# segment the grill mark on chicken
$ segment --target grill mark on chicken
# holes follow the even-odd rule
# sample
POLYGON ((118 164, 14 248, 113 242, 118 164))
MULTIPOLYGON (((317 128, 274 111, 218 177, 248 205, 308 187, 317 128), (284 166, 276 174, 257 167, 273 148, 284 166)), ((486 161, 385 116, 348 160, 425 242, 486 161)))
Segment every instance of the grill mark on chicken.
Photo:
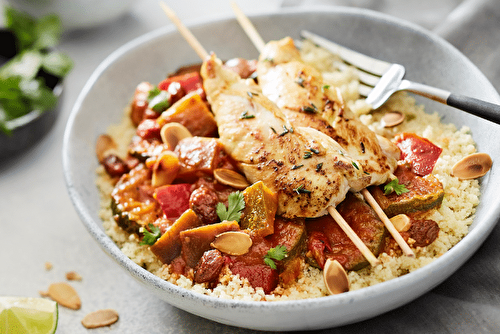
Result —
MULTIPOLYGON (((262 52, 257 66, 258 78, 263 94, 278 105, 292 124, 315 128, 332 138, 344 148, 352 158, 358 161, 364 172, 370 174, 370 178, 365 179, 365 186, 384 183, 394 170, 399 157, 397 151, 389 148, 388 152, 383 151, 375 134, 357 119, 353 113, 340 103, 337 96, 327 96, 327 92, 322 92, 323 82, 321 73, 311 66, 304 63, 291 38, 288 37, 279 41, 274 41, 267 43, 262 52), (272 58, 272 62, 265 60, 272 58), (310 106, 315 106, 311 110, 310 106)), ((391 143, 384 142, 386 147, 391 143)))
POLYGON ((353 161, 339 144, 329 137, 312 128, 293 127, 292 124, 277 106, 263 95, 259 87, 251 80, 243 80, 235 73, 223 68, 219 59, 212 55, 202 66, 201 73, 204 80, 204 87, 218 126, 220 139, 229 155, 238 162, 240 169, 251 183, 262 181, 273 191, 277 193, 279 202, 277 214, 288 218, 303 217, 317 217, 327 214, 328 206, 335 206, 342 201, 349 190, 356 191, 361 190, 360 185, 366 183, 366 176, 354 166, 353 161), (246 111, 254 117, 250 119, 241 119, 240 115, 246 111), (306 151, 315 152, 308 158, 303 158, 306 151), (320 163, 322 172, 313 172, 320 163), (304 165, 300 168, 292 168, 299 164, 304 165))

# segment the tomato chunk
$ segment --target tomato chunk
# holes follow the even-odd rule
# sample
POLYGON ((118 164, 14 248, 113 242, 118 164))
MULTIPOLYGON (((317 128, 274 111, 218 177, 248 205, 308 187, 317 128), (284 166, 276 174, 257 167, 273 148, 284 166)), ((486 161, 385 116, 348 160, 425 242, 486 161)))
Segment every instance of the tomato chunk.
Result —
POLYGON ((160 140, 161 139, 160 134, 161 127, 159 125, 155 120, 151 119, 144 119, 138 126, 136 131, 137 135, 144 139, 150 140, 152 139, 156 139, 160 140))
POLYGON ((181 184, 167 185, 156 188, 154 194, 154 198, 159 202, 162 209, 166 216, 170 219, 174 219, 180 217, 185 211, 189 209, 189 200, 191 193, 191 184, 183 183, 181 184))
POLYGON ((275 289, 279 282, 279 275, 277 270, 273 269, 268 266, 264 264, 259 264, 247 265, 241 262, 237 262, 231 266, 231 270, 234 275, 239 275, 247 279, 254 288, 261 287, 267 295, 275 289))
POLYGON ((396 144, 401 151, 401 159, 412 164, 412 171, 418 175, 423 176, 431 173, 437 160, 442 152, 441 148, 435 145, 430 141, 413 133, 402 133, 396 136, 396 144))

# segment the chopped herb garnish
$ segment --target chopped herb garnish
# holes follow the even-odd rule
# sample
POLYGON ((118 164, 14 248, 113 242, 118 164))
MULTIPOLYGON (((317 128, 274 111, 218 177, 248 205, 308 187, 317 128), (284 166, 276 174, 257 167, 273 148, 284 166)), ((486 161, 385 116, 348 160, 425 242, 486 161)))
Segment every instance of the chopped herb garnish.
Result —
POLYGON ((275 129, 272 127, 270 127, 272 131, 276 134, 277 133, 275 129))
POLYGON ((356 162, 352 161, 352 165, 358 170, 359 170, 359 168, 356 162))
POLYGON ((298 169, 304 166, 303 164, 299 165, 293 165, 291 169, 294 170, 298 169))
POLYGON ((277 245, 276 247, 269 249, 267 253, 264 257, 264 263, 269 266, 273 269, 277 269, 276 263, 273 261, 280 261, 284 259, 287 255, 287 250, 286 246, 282 245, 277 245))
POLYGON ((160 113, 164 111, 170 107, 171 103, 171 94, 164 90, 161 90, 157 87, 155 87, 149 91, 148 98, 148 102, 149 102, 148 106, 153 110, 158 113, 160 113))
POLYGON ((384 194, 386 195, 392 193, 392 192, 396 192, 397 195, 400 195, 409 191, 404 184, 400 184, 398 180, 398 178, 396 178, 392 180, 384 186, 384 194))
POLYGON ((323 85, 321 89, 322 89, 322 92, 326 92, 324 91, 330 88, 330 85, 323 85))
POLYGON ((253 98, 253 97, 258 95, 259 94, 249 91, 247 91, 247 95, 251 98, 253 98))
POLYGON ((1 66, 0 71, 0 130, 10 135, 12 130, 7 122, 27 114, 32 111, 37 110, 43 112, 55 107, 58 100, 52 89, 40 73, 45 73, 62 79, 69 73, 73 66, 73 62, 67 55, 52 50, 59 42, 63 29, 59 18, 55 15, 49 15, 36 19, 25 13, 6 5, 4 9, 5 27, 15 35, 17 52, 15 56, 1 66))
POLYGON ((310 151, 305 151, 304 156, 304 157, 302 158, 307 159, 311 158, 313 153, 310 151))
POLYGON ((311 193, 311 191, 306 189, 305 189, 303 185, 301 185, 295 189, 293 190, 298 194, 303 194, 307 193, 307 194, 311 193))
POLYGON ((296 81, 296 82, 299 86, 304 87, 304 79, 302 77, 298 77, 296 81))
POLYGON ((311 102, 311 106, 305 106, 300 109, 304 112, 311 113, 315 113, 319 112, 318 108, 312 103, 311 102))
POLYGON ((309 106, 304 106, 303 108, 302 106, 302 111, 309 113, 315 113, 316 111, 313 107, 309 106))
POLYGON ((283 125, 283 127, 284 131, 278 135, 280 136, 280 137, 285 135, 286 134, 290 132, 290 130, 285 126, 287 125, 283 125))
POLYGON ((244 197, 242 193, 238 191, 231 193, 228 197, 228 209, 224 204, 220 202, 217 204, 216 209, 217 214, 221 221, 235 221, 240 222, 241 212, 245 207, 244 197))
POLYGON ((255 118, 255 115, 248 115, 248 111, 243 112, 240 116, 240 119, 250 119, 255 118))
POLYGON ((321 169, 323 165, 323 163, 318 163, 316 166, 316 172, 319 172, 321 169))
POLYGON ((143 227, 142 228, 142 229, 143 238, 139 245, 152 245, 161 237, 161 233, 160 228, 159 228, 151 223, 149 223, 148 226, 149 230, 143 227))
POLYGON ((320 153, 318 149, 312 148, 309 149, 313 152, 313 153, 318 154, 320 153))
POLYGON ((368 175, 372 175, 368 172, 366 171, 362 171, 364 172, 364 174, 368 175))

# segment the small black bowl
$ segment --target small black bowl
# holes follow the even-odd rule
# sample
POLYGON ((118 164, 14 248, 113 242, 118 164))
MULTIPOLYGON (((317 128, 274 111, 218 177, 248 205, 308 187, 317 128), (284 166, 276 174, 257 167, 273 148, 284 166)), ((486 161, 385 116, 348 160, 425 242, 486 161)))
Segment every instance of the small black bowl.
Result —
MULTIPOLYGON (((40 70, 37 76, 43 79, 48 87, 51 88, 58 99, 58 103, 53 109, 42 112, 38 110, 34 110, 25 115, 7 122, 7 127, 11 130, 11 134, 8 135, 0 131, 0 161, 6 160, 24 151, 39 141, 52 127, 56 119, 59 112, 60 98, 63 90, 62 79, 40 70)), ((0 64, 2 65, 17 54, 16 39, 14 35, 11 31, 4 29, 0 29, 0 64)))

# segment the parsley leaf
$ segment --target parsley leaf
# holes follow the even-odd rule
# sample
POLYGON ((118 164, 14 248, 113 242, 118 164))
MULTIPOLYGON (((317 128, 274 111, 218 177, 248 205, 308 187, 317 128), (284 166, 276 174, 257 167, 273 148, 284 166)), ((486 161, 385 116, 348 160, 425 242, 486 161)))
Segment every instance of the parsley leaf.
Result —
POLYGON ((160 228, 150 223, 148 226, 149 230, 143 228, 142 232, 143 234, 143 238, 141 242, 140 241, 140 245, 152 245, 159 239, 161 235, 160 228))
POLYGON ((0 130, 8 135, 11 134, 11 127, 7 122, 22 116, 34 110, 42 112, 53 108, 57 103, 57 97, 39 73, 43 73, 55 76, 61 79, 68 74, 74 65, 69 57, 61 53, 50 50, 59 43, 62 32, 61 22, 56 15, 49 15, 36 19, 25 13, 6 5, 4 9, 6 28, 14 34, 17 42, 16 46, 18 53, 0 68, 0 130))
POLYGON ((69 73, 73 66, 73 63, 69 56, 59 52, 51 52, 44 57, 42 65, 44 70, 56 76, 60 77, 64 77, 69 73))
POLYGON ((384 186, 384 193, 385 195, 389 194, 393 192, 396 192, 397 195, 401 195, 401 194, 409 192, 409 191, 404 184, 399 184, 399 182, 397 178, 396 178, 392 180, 384 186))
POLYGON ((216 210, 217 214, 221 221, 235 221, 240 222, 241 212, 245 207, 244 196, 240 191, 232 192, 228 197, 228 209, 224 204, 220 202, 217 205, 216 210))
POLYGON ((264 263, 269 266, 273 269, 277 269, 276 263, 273 261, 280 261, 284 259, 287 255, 287 250, 286 246, 280 245, 276 246, 276 247, 269 249, 267 253, 264 257, 264 263))

